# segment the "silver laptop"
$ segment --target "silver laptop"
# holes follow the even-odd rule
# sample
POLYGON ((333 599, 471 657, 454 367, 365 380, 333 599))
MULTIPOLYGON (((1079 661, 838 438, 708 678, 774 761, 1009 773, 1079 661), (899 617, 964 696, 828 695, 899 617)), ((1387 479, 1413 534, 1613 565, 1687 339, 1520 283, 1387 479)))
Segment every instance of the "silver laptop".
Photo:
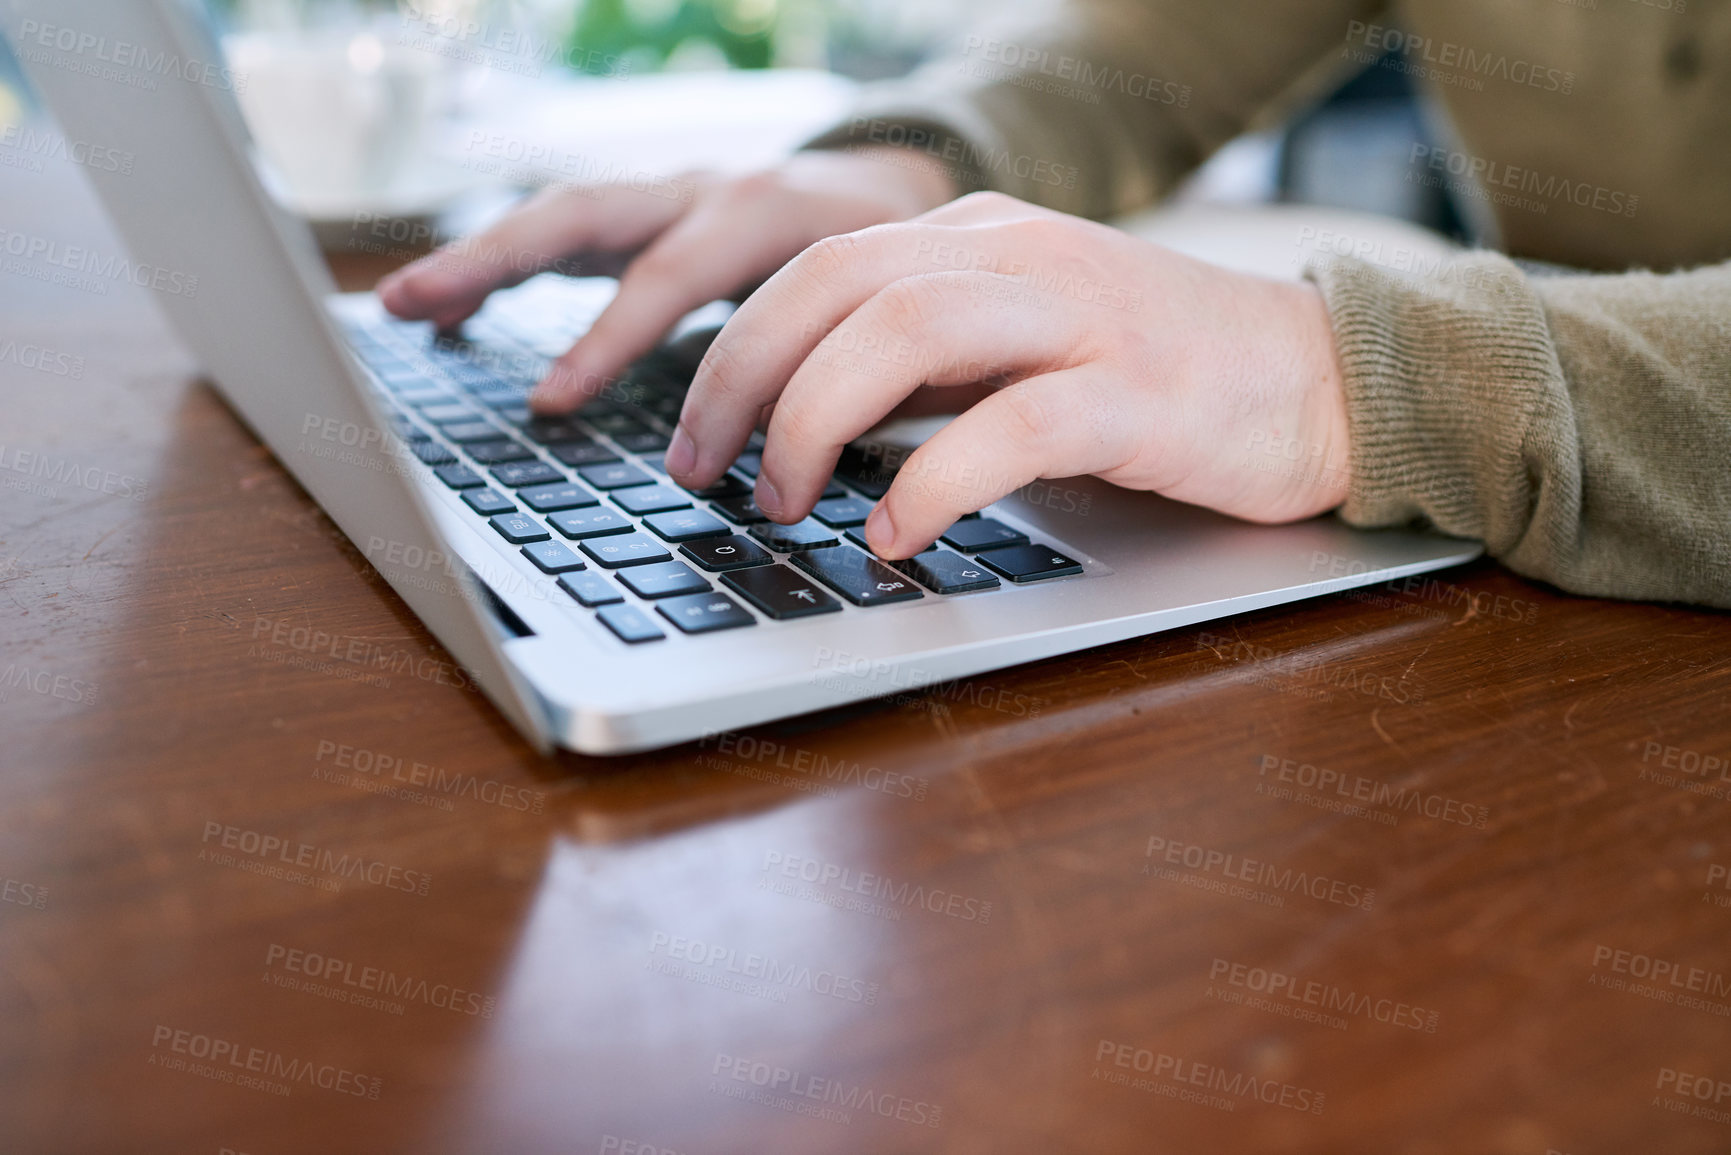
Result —
POLYGON ((214 385, 518 728, 537 745, 608 755, 665 746, 717 732, 973 676, 989 670, 1466 562, 1480 545, 1416 532, 1357 532, 1331 517, 1270 529, 1086 479, 1038 482, 953 527, 933 551, 891 567, 868 554, 858 528, 909 446, 890 432, 850 448, 817 515, 792 536, 763 521, 750 504, 751 452, 712 490, 684 492, 662 472, 660 454, 718 311, 699 311, 603 398, 568 420, 531 420, 524 403, 528 388, 607 303, 612 282, 544 275, 496 297, 457 335, 390 319, 370 294, 336 295, 309 230, 269 196, 234 102, 234 84, 193 0, 12 0, 5 33, 66 134, 135 153, 132 171, 89 173, 127 244, 137 283, 149 283, 214 385))

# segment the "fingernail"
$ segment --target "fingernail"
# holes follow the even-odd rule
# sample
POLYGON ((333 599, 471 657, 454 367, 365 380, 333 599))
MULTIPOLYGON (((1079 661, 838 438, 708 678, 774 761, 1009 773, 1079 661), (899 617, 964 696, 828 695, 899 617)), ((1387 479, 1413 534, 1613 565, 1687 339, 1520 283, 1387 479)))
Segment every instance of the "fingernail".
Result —
POLYGON ((667 471, 677 476, 685 476, 696 464, 696 452, 694 444, 681 423, 676 427, 665 456, 664 463, 667 471))
POLYGON ((783 506, 782 500, 776 488, 766 475, 760 473, 755 486, 755 501, 761 511, 773 517, 781 514, 783 506))
POLYGON ((893 548, 895 539, 895 530, 886 506, 880 502, 868 517, 865 527, 866 537, 874 552, 883 555, 893 548))

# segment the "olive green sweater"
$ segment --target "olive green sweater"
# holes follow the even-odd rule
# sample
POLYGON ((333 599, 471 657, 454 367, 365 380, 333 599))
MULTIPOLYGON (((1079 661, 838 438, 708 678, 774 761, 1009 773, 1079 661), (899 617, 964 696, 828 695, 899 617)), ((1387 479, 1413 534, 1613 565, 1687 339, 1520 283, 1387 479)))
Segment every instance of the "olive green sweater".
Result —
POLYGON ((1060 210, 1102 219, 1149 205, 1237 132, 1270 120, 1386 54, 1432 98, 1446 147, 1413 150, 1405 179, 1449 186, 1492 243, 1509 254, 1598 272, 1532 276, 1496 252, 1469 253, 1440 275, 1397 273, 1357 259, 1332 260, 1311 270, 1330 311, 1348 394, 1354 484, 1341 515, 1364 527, 1425 519, 1447 533, 1477 538, 1513 569, 1578 593, 1731 606, 1731 262, 1731 0, 1071 0, 1033 25, 968 36, 951 58, 871 94, 857 117, 814 142, 817 147, 894 144, 920 151, 964 189, 990 187, 1060 210))

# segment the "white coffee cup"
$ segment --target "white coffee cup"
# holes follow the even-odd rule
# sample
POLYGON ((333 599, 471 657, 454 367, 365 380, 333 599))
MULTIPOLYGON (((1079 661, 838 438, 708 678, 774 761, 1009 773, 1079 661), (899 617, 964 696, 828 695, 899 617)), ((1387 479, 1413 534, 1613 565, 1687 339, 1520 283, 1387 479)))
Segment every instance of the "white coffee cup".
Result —
POLYGON ((363 27, 249 32, 224 41, 231 67, 246 79, 239 96, 243 112, 260 150, 279 175, 294 208, 340 212, 346 206, 362 207, 388 197, 416 170, 427 145, 442 62, 429 54, 393 42, 378 30, 363 27))

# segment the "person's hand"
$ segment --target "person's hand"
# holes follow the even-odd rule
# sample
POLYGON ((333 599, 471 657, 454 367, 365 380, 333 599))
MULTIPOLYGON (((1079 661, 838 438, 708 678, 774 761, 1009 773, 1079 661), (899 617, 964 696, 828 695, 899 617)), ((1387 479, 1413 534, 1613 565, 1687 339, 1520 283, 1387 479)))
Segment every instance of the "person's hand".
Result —
POLYGON ((642 189, 621 184, 552 189, 535 195, 493 228, 429 255, 382 279, 377 289, 384 307, 401 318, 433 321, 441 328, 452 328, 477 310, 492 291, 519 283, 543 269, 579 267, 597 273, 623 272, 618 294, 585 335, 554 366, 530 399, 539 413, 564 413, 599 393, 628 365, 649 350, 681 316, 701 305, 750 290, 815 241, 834 234, 910 217, 942 203, 955 195, 947 177, 928 166, 911 165, 893 151, 861 153, 801 152, 771 170, 730 179, 696 174, 642 189))
POLYGON ((726 470, 768 413, 756 502, 775 522, 792 523, 813 509, 844 446, 874 426, 924 385, 956 396, 962 413, 910 456, 866 525, 867 541, 885 559, 910 558, 958 519, 1037 479, 1089 475, 1260 522, 1291 521, 1330 510, 1346 498, 1348 429, 1343 387, 1328 315, 1317 289, 1229 272, 1108 227, 982 192, 917 217, 819 241, 774 275, 744 303, 712 344, 693 382, 664 462, 674 478, 691 489, 711 484, 726 470), (1257 470, 1253 448, 1271 440, 1304 446, 1306 460, 1330 462, 1329 469, 1257 470))

